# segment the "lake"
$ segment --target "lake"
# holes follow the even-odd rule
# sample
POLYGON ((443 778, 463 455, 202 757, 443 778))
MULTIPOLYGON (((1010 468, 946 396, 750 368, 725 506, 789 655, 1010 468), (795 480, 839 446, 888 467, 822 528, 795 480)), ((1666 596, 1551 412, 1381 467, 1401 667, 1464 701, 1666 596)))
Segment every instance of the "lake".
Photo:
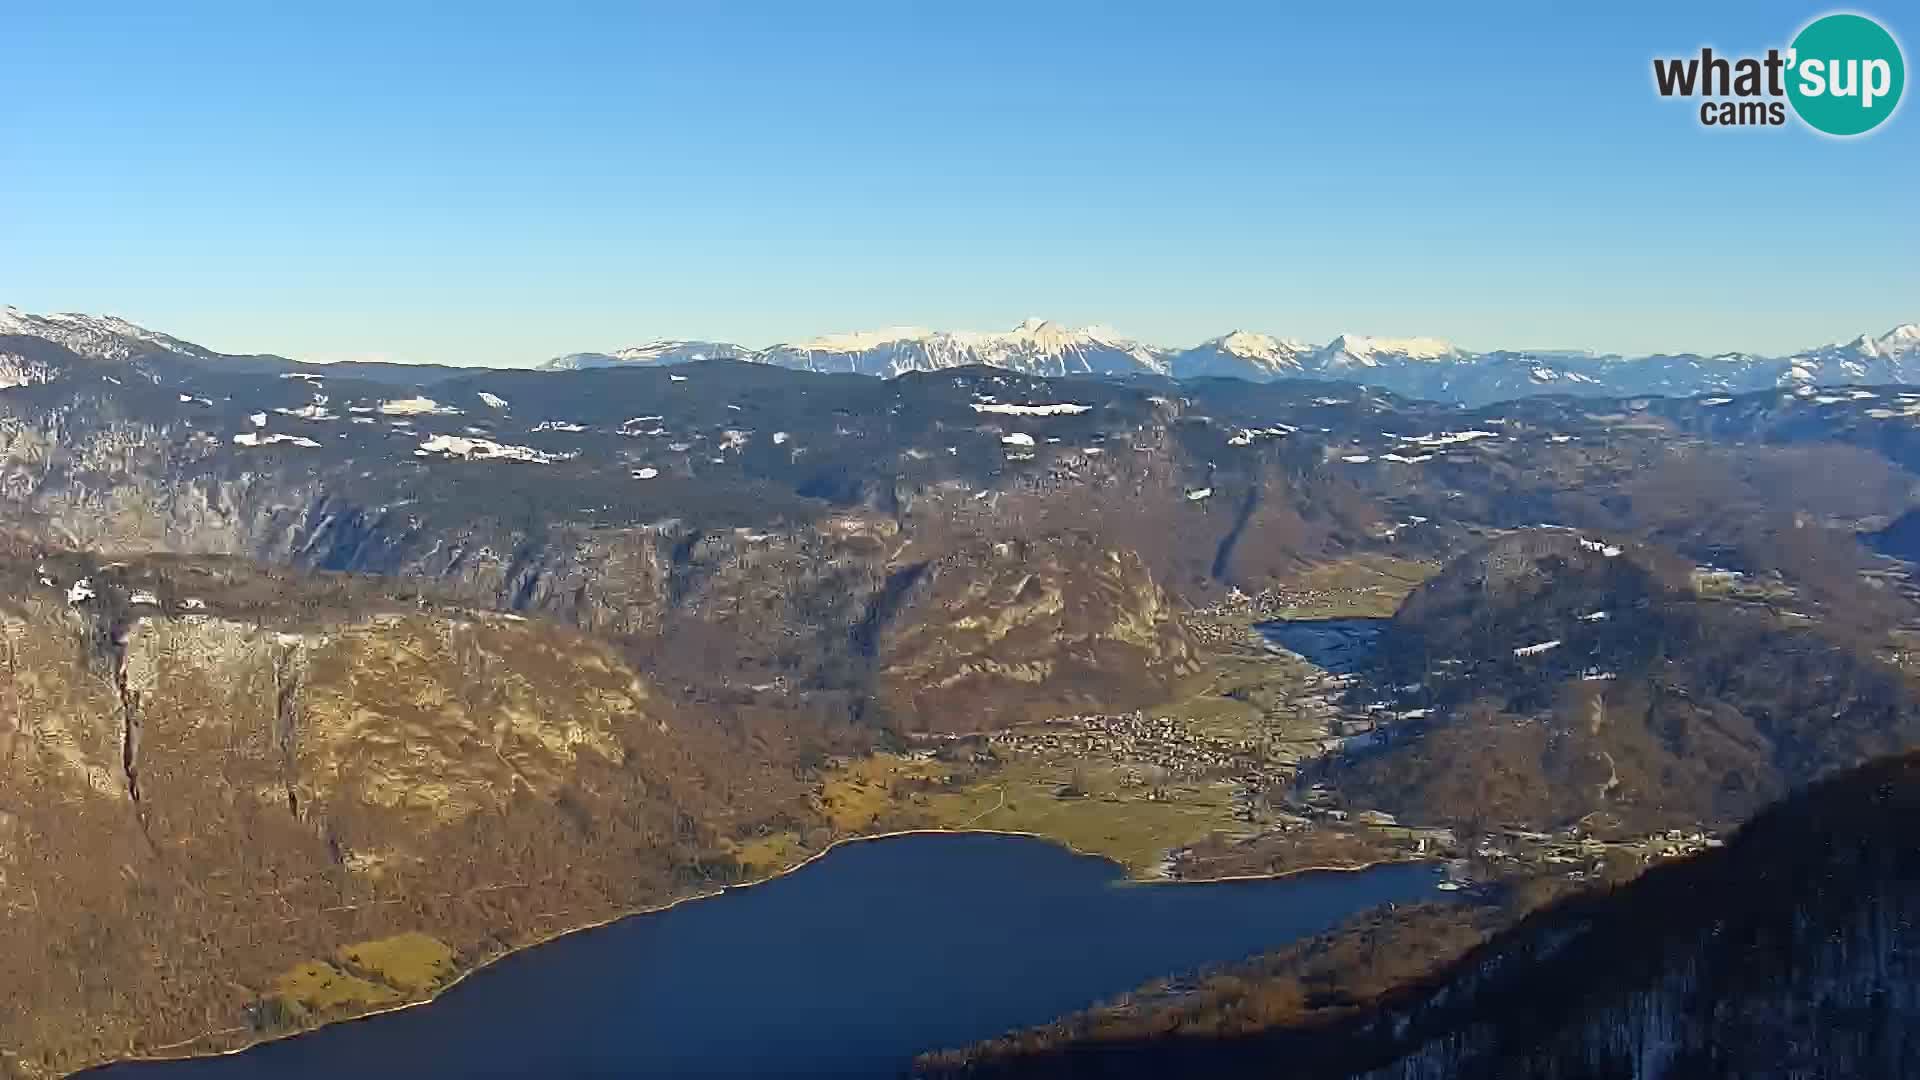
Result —
POLYGON ((916 1052, 966 1044, 1020 1026, 1041 1023, 1161 976, 1239 959, 1329 928, 1353 913, 1382 904, 1442 898, 1432 866, 1401 863, 1353 873, 1312 873, 1272 880, 1194 884, 1129 884, 1117 865, 1029 837, 927 834, 847 844, 787 877, 568 936, 509 957, 453 987, 434 1004, 327 1028, 225 1057, 111 1066, 85 1074, 92 1080, 176 1080, 404 1075, 408 1077, 811 1076, 898 1077, 916 1052))
POLYGON ((1303 657, 1317 666, 1334 673, 1350 673, 1359 669, 1371 655, 1383 630, 1391 620, 1383 618, 1323 618, 1273 621, 1257 624, 1255 628, 1265 640, 1303 657))

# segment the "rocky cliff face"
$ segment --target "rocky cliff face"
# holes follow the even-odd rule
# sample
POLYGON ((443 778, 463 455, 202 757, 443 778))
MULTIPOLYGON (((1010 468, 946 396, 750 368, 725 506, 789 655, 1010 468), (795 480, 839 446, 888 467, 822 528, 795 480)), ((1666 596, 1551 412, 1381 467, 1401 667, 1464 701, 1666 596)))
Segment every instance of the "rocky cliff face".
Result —
POLYGON ((306 1016, 377 1005, 431 989, 432 982, 344 966, 334 955, 354 943, 425 932, 446 952, 444 976, 505 946, 640 904, 663 901, 710 874, 732 875, 721 833, 807 804, 776 749, 747 762, 712 725, 690 720, 603 642, 545 621, 447 608, 363 582, 310 584, 206 560, 143 561, 112 567, 57 554, 6 564, 7 592, 0 604, 0 885, 1 1045, 31 1049, 8 1066, 35 1075, 209 1031, 214 1045, 245 1039, 306 1016), (329 998, 300 980, 318 964, 358 994, 329 998))
POLYGON ((1148 705, 1168 697, 1172 681, 1195 670, 1194 652, 1167 596, 1137 555, 1110 549, 1083 533, 980 545, 907 570, 894 584, 900 594, 878 641, 880 698, 892 720, 911 730, 963 731, 1000 728, 1031 720, 1148 705))
POLYGON ((1186 499, 1205 482, 1189 447, 1167 429, 1178 410, 1108 386, 1101 404, 1001 405, 998 395, 1067 395, 1043 382, 994 373, 894 387, 856 379, 859 411, 805 397, 813 378, 751 365, 693 366, 686 376, 639 370, 511 377, 482 394, 459 381, 396 400, 391 389, 309 379, 195 375, 185 388, 80 381, 24 389, 0 402, 0 494, 11 520, 54 542, 102 552, 219 552, 311 569, 368 572, 429 582, 470 605, 548 616, 626 642, 665 676, 722 696, 826 694, 842 706, 914 717, 942 702, 938 686, 914 703, 897 676, 917 664, 938 681, 934 660, 881 655, 917 619, 943 625, 942 605, 913 603, 928 587, 993 590, 1014 549, 1076 551, 1038 569, 1059 606, 1054 623, 1031 623, 1021 654, 984 661, 1028 673, 1057 667, 1065 674, 1056 692, 1031 693, 1008 717, 1101 704, 1096 667, 1142 673, 1115 681, 1114 708, 1179 675, 1185 654, 1168 587, 1213 588, 1218 550, 1240 526, 1240 508, 1186 499), (655 394, 683 399, 656 412, 569 394, 543 400, 559 382, 611 379, 643 402, 655 394), (437 448, 509 447, 524 449, 523 461, 447 460, 437 448), (1190 518, 1193 543, 1143 520, 1143 505, 1190 518), (790 384, 789 400, 763 401, 770 384, 790 384), (898 590, 933 568, 911 596, 898 590), (896 670, 883 691, 876 672, 896 670), (483 434, 429 434, 438 427, 483 434))

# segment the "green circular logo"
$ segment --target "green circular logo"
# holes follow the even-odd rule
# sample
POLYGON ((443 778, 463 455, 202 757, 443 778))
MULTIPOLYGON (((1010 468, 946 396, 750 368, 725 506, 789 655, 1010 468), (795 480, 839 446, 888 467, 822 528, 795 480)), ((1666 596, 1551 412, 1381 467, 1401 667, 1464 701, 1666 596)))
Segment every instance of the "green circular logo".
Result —
POLYGON ((1897 107, 1904 84, 1904 63, 1900 48, 1890 33, 1873 20, 1856 14, 1829 14, 1810 23, 1794 38, 1789 55, 1788 97, 1800 118, 1814 129, 1835 136, 1850 136, 1865 133, 1886 120, 1897 107))

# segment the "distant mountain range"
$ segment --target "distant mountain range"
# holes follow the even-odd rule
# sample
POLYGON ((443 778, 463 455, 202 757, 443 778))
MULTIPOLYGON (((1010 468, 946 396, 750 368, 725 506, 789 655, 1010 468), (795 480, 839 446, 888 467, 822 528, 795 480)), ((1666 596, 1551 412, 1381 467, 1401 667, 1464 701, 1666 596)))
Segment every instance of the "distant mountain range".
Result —
MULTIPOLYGON (((550 371, 675 364, 710 359, 738 359, 794 369, 885 377, 983 364, 1033 375, 1157 376, 1179 379, 1226 377, 1258 381, 1300 377, 1355 382, 1429 400, 1475 405, 1544 393, 1682 396, 1846 384, 1920 383, 1920 324, 1903 324, 1883 333, 1773 357, 1741 353, 1626 356, 1567 350, 1466 350, 1435 338, 1379 338, 1344 334, 1323 345, 1238 330, 1184 349, 1141 343, 1102 326, 1074 328, 1031 318, 1004 332, 946 331, 907 326, 848 333, 757 349, 724 341, 658 340, 609 352, 574 352, 547 360, 538 369, 550 371)), ((26 348, 4 346, 7 336, 40 338, 88 360, 118 363, 163 356, 198 363, 246 361, 255 370, 300 365, 277 356, 233 357, 114 317, 73 314, 37 315, 0 307, 0 386, 46 380, 49 367, 26 348)), ((354 365, 367 378, 397 365, 354 365)))
POLYGON ((639 363, 669 363, 705 357, 746 359, 801 370, 886 376, 980 364, 1046 376, 1078 374, 1119 375, 1138 373, 1170 374, 1168 351, 1132 341, 1104 327, 1068 328, 1046 320, 1030 319, 1004 333, 931 330, 917 327, 897 327, 835 335, 756 350, 723 342, 659 341, 610 353, 574 353, 545 363, 543 369, 562 370, 639 363))
POLYGON ((725 343, 661 341, 612 353, 575 353, 547 362, 544 369, 571 369, 728 356, 805 370, 887 376, 976 364, 1007 368, 1035 375, 1157 375, 1175 378, 1228 377, 1260 381, 1284 378, 1322 378, 1357 382, 1420 398, 1474 404, 1543 393, 1692 395, 1833 384, 1890 384, 1920 381, 1920 325, 1906 324, 1883 333, 1775 358, 1742 353, 1627 356, 1567 350, 1499 350, 1475 353, 1434 338, 1377 338, 1347 333, 1321 346, 1241 329, 1184 349, 1145 344, 1099 326, 1076 329, 1030 318, 1006 332, 957 332, 904 327, 836 335, 758 350, 725 343))

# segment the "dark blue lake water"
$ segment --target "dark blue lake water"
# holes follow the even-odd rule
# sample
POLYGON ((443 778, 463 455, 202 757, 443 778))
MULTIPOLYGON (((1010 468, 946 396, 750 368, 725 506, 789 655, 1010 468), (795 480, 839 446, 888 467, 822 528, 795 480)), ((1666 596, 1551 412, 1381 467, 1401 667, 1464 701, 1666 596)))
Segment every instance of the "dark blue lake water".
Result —
POLYGON ((1371 655, 1383 630, 1390 620, 1382 618, 1328 618, 1283 620, 1257 624, 1256 629, 1267 641, 1300 655, 1321 668, 1338 673, 1357 671, 1371 655))
POLYGON ((88 1074, 90 1080, 170 1080, 405 1076, 411 1080, 445 1077, 778 1076, 893 1077, 921 1050, 957 1046, 1070 1012, 1159 976, 1239 959, 1325 929, 1366 907, 1441 897, 1431 866, 1402 864, 1355 873, 1312 873, 1278 880, 1203 884, 1130 884, 1116 865, 1028 838, 985 835, 922 835, 846 845, 790 876, 564 938, 508 958, 456 986, 433 1004, 325 1029, 223 1058, 114 1066, 88 1074))

